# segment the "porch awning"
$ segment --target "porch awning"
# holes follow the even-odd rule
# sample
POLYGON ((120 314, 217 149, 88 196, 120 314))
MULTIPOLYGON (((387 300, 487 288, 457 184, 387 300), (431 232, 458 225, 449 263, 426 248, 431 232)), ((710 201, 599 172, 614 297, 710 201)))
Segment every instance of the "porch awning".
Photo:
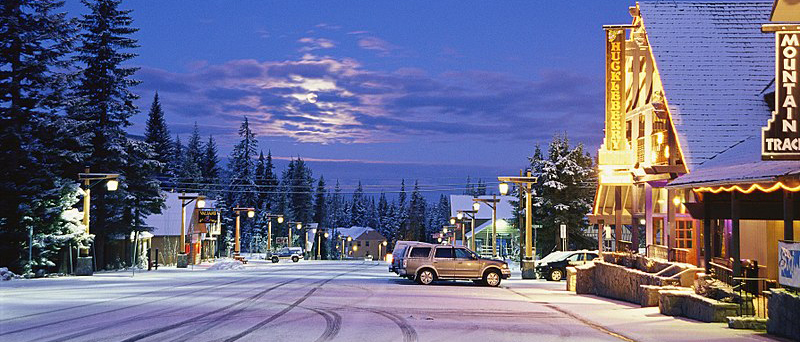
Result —
MULTIPOLYGON (((592 214, 588 215, 590 224, 594 224, 605 223, 605 224, 614 223, 616 213, 615 188, 618 186, 604 185, 599 185, 596 193, 594 206, 592 214)), ((633 199, 632 201, 633 190, 633 186, 619 186, 621 189, 622 224, 630 225, 632 221, 631 217, 633 199)))

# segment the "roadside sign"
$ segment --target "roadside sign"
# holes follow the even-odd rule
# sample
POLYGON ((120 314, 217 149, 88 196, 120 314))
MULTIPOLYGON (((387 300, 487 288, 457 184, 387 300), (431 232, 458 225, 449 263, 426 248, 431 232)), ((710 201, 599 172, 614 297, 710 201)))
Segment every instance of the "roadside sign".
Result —
POLYGON ((219 210, 215 209, 199 209, 198 212, 198 223, 216 223, 218 222, 219 214, 219 210))
POLYGON ((560 237, 563 239, 567 237, 567 227, 565 224, 561 224, 560 227, 560 237))
POLYGON ((532 225, 532 228, 535 229, 541 229, 542 227, 543 226, 539 224, 536 224, 532 225))
POLYGON ((288 244, 288 237, 276 237, 276 244, 288 244))
POLYGON ((778 258, 779 262, 778 267, 779 275, 778 280, 781 285, 796 288, 800 288, 800 242, 784 241, 779 241, 778 246, 778 258))

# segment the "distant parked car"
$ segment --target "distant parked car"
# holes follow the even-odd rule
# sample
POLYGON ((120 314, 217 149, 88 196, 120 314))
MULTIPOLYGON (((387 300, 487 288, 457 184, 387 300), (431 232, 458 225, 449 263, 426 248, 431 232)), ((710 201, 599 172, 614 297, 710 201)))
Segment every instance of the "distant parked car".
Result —
POLYGON ((554 252, 537 261, 535 267, 536 273, 541 277, 543 277, 551 281, 560 281, 566 277, 566 268, 569 266, 579 266, 591 262, 598 257, 598 251, 579 250, 581 251, 560 251, 554 252))
POLYGON ((302 247, 285 247, 280 250, 276 252, 271 254, 270 258, 273 263, 278 263, 282 259, 289 259, 294 262, 298 262, 299 260, 304 258, 304 255, 302 247))
POLYGON ((511 273, 506 262, 499 260, 478 257, 476 253, 464 247, 420 243, 407 246, 402 256, 401 262, 397 269, 399 275, 414 280, 420 284, 427 285, 436 280, 471 280, 476 283, 494 287, 499 286, 501 280, 509 278, 511 273))

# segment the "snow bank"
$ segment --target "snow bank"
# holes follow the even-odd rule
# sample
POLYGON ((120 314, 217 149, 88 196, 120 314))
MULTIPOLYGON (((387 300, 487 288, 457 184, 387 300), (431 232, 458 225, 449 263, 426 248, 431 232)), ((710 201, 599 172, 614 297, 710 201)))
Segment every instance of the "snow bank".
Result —
POLYGON ((7 281, 13 279, 15 276, 16 275, 12 272, 7 269, 9 268, 3 267, 1 268, 0 269, 0 279, 3 281, 7 281))
POLYGON ((217 262, 213 265, 208 268, 208 270, 239 270, 244 269, 243 263, 237 260, 231 259, 224 259, 224 260, 217 262))

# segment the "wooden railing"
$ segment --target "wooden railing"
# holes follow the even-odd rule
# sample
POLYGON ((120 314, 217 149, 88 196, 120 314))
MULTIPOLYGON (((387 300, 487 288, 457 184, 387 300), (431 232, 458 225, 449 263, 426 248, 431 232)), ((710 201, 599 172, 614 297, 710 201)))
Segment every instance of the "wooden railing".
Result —
POLYGON ((617 251, 620 252, 634 253, 636 251, 632 249, 632 242, 630 241, 620 240, 616 242, 617 244, 617 251))
POLYGON ((672 257, 670 261, 672 261, 684 263, 688 263, 690 250, 681 248, 673 248, 671 251, 672 257))
POLYGON ((714 278, 723 282, 731 286, 735 286, 733 278, 733 272, 731 268, 724 264, 724 259, 717 258, 713 258, 709 265, 709 269, 711 274, 714 278))
POLYGON ((647 246, 647 257, 653 258, 656 259, 668 260, 668 248, 665 246, 652 244, 647 246))

